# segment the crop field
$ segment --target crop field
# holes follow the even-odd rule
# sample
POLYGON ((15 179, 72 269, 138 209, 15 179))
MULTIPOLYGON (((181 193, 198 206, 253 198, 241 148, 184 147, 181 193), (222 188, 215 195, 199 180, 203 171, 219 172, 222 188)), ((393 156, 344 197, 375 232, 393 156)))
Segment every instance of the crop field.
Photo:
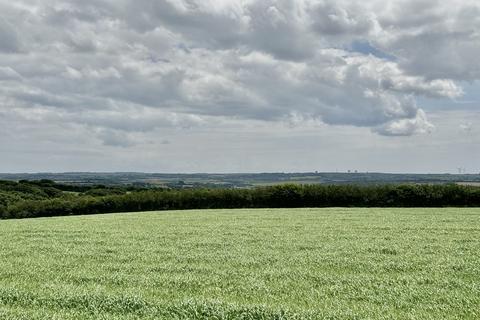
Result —
POLYGON ((0 221, 0 319, 282 319, 480 319, 480 209, 354 209, 330 208, 324 209, 193 210, 63 217, 0 221))

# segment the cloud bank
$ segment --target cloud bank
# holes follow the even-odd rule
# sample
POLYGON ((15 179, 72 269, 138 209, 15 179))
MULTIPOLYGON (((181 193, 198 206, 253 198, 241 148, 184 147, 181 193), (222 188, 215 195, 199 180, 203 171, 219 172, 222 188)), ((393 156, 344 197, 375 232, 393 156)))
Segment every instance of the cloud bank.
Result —
POLYGON ((433 126, 424 110, 418 104, 419 98, 454 99, 463 96, 462 82, 480 80, 480 3, 476 0, 455 1, 421 0, 366 1, 362 3, 351 0, 201 0, 84 0, 26 0, 12 1, 0 0, 0 125, 13 119, 18 122, 57 124, 66 128, 85 127, 104 144, 127 147, 134 143, 126 134, 150 131, 163 127, 187 128, 213 125, 226 119, 271 121, 299 124, 303 121, 319 121, 326 124, 365 127, 380 135, 405 136, 432 131, 433 126))

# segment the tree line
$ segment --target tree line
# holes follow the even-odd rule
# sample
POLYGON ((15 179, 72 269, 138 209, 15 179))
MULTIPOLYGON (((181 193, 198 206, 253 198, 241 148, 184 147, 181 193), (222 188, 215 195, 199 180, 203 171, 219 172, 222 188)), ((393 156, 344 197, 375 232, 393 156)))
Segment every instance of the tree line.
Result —
POLYGON ((410 185, 377 185, 371 186, 349 185, 283 185, 263 187, 248 189, 198 189, 174 190, 164 189, 142 190, 117 194, 92 193, 79 196, 55 197, 41 200, 29 199, 18 201, 4 205, 0 204, 0 217, 4 219, 11 218, 23 218, 126 212, 164 210, 231 208, 283 208, 306 207, 444 207, 448 206, 465 207, 480 207, 480 187, 451 184, 445 185, 410 185))

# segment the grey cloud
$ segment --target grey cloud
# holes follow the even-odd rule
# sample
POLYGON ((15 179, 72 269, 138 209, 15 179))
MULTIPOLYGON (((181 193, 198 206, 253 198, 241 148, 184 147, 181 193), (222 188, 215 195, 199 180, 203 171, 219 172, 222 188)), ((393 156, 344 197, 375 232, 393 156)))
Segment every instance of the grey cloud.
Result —
POLYGON ((132 27, 141 32, 145 32, 150 31, 162 26, 167 26, 176 33, 180 33, 195 44, 203 46, 208 45, 214 46, 229 47, 238 41, 242 28, 242 17, 237 15, 234 10, 216 11, 207 4, 197 1, 180 1, 176 2, 168 1, 141 0, 133 2, 127 2, 125 21, 132 27), (135 12, 140 13, 133 15, 128 13, 135 12))
POLYGON ((162 139, 160 143, 163 145, 167 145, 171 144, 171 141, 167 139, 162 139))
POLYGON ((126 148, 134 145, 134 142, 132 141, 131 140, 127 134, 121 131, 112 130, 106 129, 101 129, 96 135, 102 142, 104 145, 109 146, 118 147, 122 147, 126 148))
POLYGON ((277 58, 287 60, 304 60, 310 58, 314 55, 316 42, 318 41, 312 34, 308 32, 308 26, 303 20, 305 18, 301 2, 286 0, 277 1, 275 0, 259 1, 254 2, 246 9, 249 17, 249 32, 245 37, 245 41, 249 47, 269 53, 277 58))
POLYGON ((460 123, 460 128, 463 132, 467 133, 471 133, 473 129, 473 123, 471 122, 466 122, 461 124, 460 123))
POLYGON ((374 16, 362 10, 349 10, 351 8, 343 6, 337 2, 331 1, 323 1, 313 6, 311 17, 314 30, 318 32, 322 36, 344 36, 351 37, 368 36, 369 33, 375 29, 377 21, 375 20, 374 16))
POLYGON ((24 103, 28 106, 28 105, 35 106, 50 106, 63 108, 70 107, 76 103, 70 98, 58 96, 46 92, 36 91, 26 92, 19 92, 14 94, 13 97, 24 103))
MULTIPOLYGON (((232 5, 221 8, 215 8, 210 2, 190 1, 180 1, 176 2, 164 1, 143 0, 127 6, 131 10, 135 9, 143 14, 125 16, 126 23, 140 32, 147 32, 162 26, 166 26, 183 37, 195 47, 205 47, 213 49, 243 48, 247 50, 255 49, 266 51, 282 59, 303 59, 312 55, 314 51, 312 47, 305 44, 316 40, 306 30, 307 26, 302 25, 301 6, 292 0, 280 0, 256 1, 243 5, 232 5)), ((184 44, 179 44, 184 48, 184 44)))
POLYGON ((0 65, 0 81, 5 80, 16 80, 21 81, 21 75, 11 67, 1 67, 0 65))
POLYGON ((62 118, 70 122, 78 122, 93 126, 100 128, 106 128, 129 132, 148 132, 158 128, 177 128, 188 129, 194 127, 201 126, 205 121, 202 117, 191 115, 163 112, 156 110, 145 110, 145 108, 130 108, 132 115, 126 117, 123 112, 94 112, 84 113, 80 115, 75 113, 65 114, 62 118))
POLYGON ((402 67, 409 73, 421 75, 431 79, 450 79, 471 81, 480 78, 480 68, 475 59, 480 53, 480 2, 467 0, 460 2, 431 0, 413 1, 414 0, 400 1, 390 11, 385 13, 381 23, 384 29, 383 35, 374 40, 382 49, 393 54, 398 57, 402 67))
POLYGON ((105 16, 108 16, 108 11, 103 8, 99 5, 101 2, 97 2, 95 6, 86 4, 83 0, 82 2, 82 6, 67 5, 63 7, 57 8, 50 6, 46 6, 44 12, 44 18, 47 23, 58 26, 62 27, 67 25, 71 26, 77 22, 96 23, 97 21, 105 16))
POLYGON ((421 27, 430 26, 435 27, 445 23, 445 14, 444 9, 446 8, 450 9, 452 6, 452 2, 439 0, 403 0, 399 1, 394 1, 388 6, 383 7, 388 8, 386 12, 382 12, 379 16, 379 22, 384 29, 393 28, 401 30, 414 30, 421 27))
POLYGON ((414 35, 402 35, 397 38, 394 43, 389 44, 390 51, 395 53, 396 56, 401 57, 400 62, 404 69, 413 74, 419 74, 431 79, 450 79, 471 81, 480 78, 480 66, 473 62, 480 52, 480 34, 469 31, 461 32, 456 32, 436 30, 414 35))
POLYGON ((20 40, 16 31, 13 25, 8 22, 0 16, 0 53, 16 53, 20 51, 21 47, 20 40))

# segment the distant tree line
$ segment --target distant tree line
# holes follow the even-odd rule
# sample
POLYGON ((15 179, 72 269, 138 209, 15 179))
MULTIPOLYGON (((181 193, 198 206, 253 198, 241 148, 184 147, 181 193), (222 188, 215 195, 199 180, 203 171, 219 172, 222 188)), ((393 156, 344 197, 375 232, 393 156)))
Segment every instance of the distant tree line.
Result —
POLYGON ((43 179, 31 181, 26 180, 14 181, 0 181, 0 208, 4 208, 17 203, 27 200, 48 200, 61 198, 65 200, 73 200, 83 196, 96 196, 119 195, 129 192, 141 191, 146 189, 129 186, 115 186, 93 185, 73 185, 57 183, 50 180, 43 179))
POLYGON ((453 184, 443 185, 412 185, 380 185, 370 186, 348 185, 284 185, 261 187, 250 189, 197 189, 175 190, 162 189, 154 190, 143 190, 118 194, 105 193, 99 192, 97 187, 90 194, 86 192, 80 196, 56 197, 41 200, 35 199, 25 199, 7 204, 0 204, 0 218, 20 218, 39 217, 126 212, 160 210, 205 209, 222 208, 283 208, 306 207, 444 207, 448 206, 463 207, 480 207, 480 188, 472 186, 462 186, 453 184))

